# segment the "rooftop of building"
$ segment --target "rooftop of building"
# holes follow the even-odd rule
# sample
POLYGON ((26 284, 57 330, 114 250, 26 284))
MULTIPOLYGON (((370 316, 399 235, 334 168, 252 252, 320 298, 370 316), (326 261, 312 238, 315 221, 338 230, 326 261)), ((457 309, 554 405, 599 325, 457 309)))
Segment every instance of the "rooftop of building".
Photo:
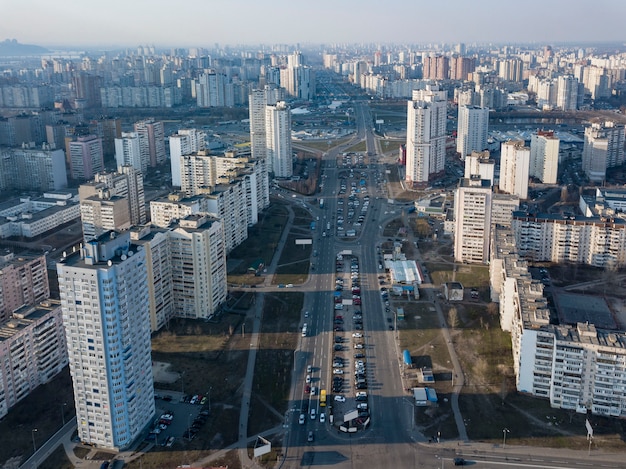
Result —
POLYGON ((1 325, 0 326, 0 341, 8 340, 9 339, 19 332, 32 325, 33 323, 49 314, 54 310, 60 307, 60 302, 55 300, 48 300, 37 305, 25 305, 13 313, 12 317, 1 325))
POLYGON ((560 324, 576 325, 578 323, 590 323, 601 329, 617 330, 618 326, 612 316, 609 306, 604 298, 597 296, 583 295, 571 293, 555 292, 553 296, 560 324))

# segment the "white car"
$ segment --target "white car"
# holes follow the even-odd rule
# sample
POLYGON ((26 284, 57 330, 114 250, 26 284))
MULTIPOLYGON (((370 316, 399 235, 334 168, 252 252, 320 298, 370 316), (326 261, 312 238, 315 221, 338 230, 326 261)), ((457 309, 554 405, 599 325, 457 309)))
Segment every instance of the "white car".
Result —
POLYGON ((310 416, 311 420, 315 420, 316 416, 316 409, 312 408, 310 412, 310 416))
POLYGON ((345 373, 344 372, 343 370, 339 368, 335 368, 334 370, 333 368, 333 374, 337 375, 341 375, 345 373))
POLYGON ((307 373, 311 373, 312 371, 312 365, 307 365, 307 373))
POLYGON ((309 384, 311 381, 311 376, 309 375, 307 375, 305 379, 306 384, 309 384))
POLYGON ((334 400, 338 402, 342 402, 342 403, 346 401, 346 398, 344 396, 336 395, 334 398, 334 400))
POLYGON ((320 413, 320 423, 325 423, 325 413, 320 413))
POLYGON ((352 337, 355 338, 363 338, 363 334, 359 332, 356 332, 352 334, 352 337))
POLYGON ((300 414, 299 419, 299 424, 303 425, 305 422, 305 414, 300 414))
POLYGON ((364 344, 360 343, 356 343, 355 345, 354 343, 354 348, 357 349, 364 349, 364 344))
POLYGON ((305 318, 308 318, 309 317, 309 313, 307 310, 305 313, 305 318))

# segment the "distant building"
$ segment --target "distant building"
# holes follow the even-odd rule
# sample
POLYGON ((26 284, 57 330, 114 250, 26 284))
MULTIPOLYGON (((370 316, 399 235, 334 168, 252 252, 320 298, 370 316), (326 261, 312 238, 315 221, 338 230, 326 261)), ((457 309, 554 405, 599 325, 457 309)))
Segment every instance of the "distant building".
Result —
POLYGON ((625 128, 623 124, 607 121, 603 123, 593 123, 585 128, 582 161, 582 166, 583 170, 591 182, 603 182, 606 177, 606 169, 616 166, 622 165, 625 161, 625 153, 624 149, 625 139, 625 128))
POLYGON ((21 148, 0 148, 0 190, 7 190, 38 191, 40 192, 60 190, 67 187, 67 175, 65 165, 65 152, 61 149, 52 149, 46 145, 41 149, 25 147, 21 148))
POLYGON ((94 135, 82 136, 77 137, 70 142, 68 146, 69 147, 70 171, 72 179, 79 181, 91 179, 95 174, 104 170, 104 156, 103 152, 102 139, 94 135))
POLYGON ((484 151, 487 147, 488 126, 489 116, 489 109, 476 106, 459 105, 458 112, 458 119, 457 142, 456 149, 462 159, 464 159, 474 151, 484 151))
POLYGON ((286 103, 281 101, 271 106, 266 106, 266 115, 265 119, 266 127, 266 155, 269 165, 268 172, 273 172, 275 177, 280 178, 290 178, 293 173, 293 160, 291 138, 291 109, 286 103))
POLYGON ((495 179, 495 160, 490 157, 490 151, 472 151, 471 154, 465 157, 464 178, 470 178, 473 176, 479 176, 481 179, 489 181, 491 186, 493 186, 495 179))
POLYGON ((128 165, 132 166, 143 174, 147 174, 147 171, 149 163, 149 154, 146 152, 142 152, 141 148, 140 137, 136 132, 122 132, 121 138, 115 138, 115 155, 117 166, 123 166, 128 165))
POLYGON ((539 130, 531 136, 530 153, 530 162, 529 175, 538 179, 545 184, 556 184, 557 180, 559 157, 559 148, 560 142, 559 138, 555 136, 553 131, 545 131, 539 130))
POLYGON ((500 172, 499 189, 510 194, 516 195, 522 199, 528 198, 528 184, 530 164, 530 148, 524 146, 524 141, 508 141, 501 144, 501 155, 500 172))
MULTIPOLYGON (((163 122, 152 119, 147 119, 134 123, 134 132, 136 132, 139 138, 141 157, 142 161, 145 160, 148 162, 148 166, 153 167, 164 164, 167 158, 165 146, 165 135, 163 122)), ((145 174, 147 172, 141 171, 145 174)))
POLYGON ((206 146, 206 132, 193 128, 191 129, 180 129, 176 134, 169 137, 169 145, 172 181, 173 187, 181 187, 181 157, 205 150, 206 146))
POLYGON ((446 91, 441 91, 435 86, 429 85, 426 90, 414 90, 413 99, 407 103, 407 135, 406 150, 407 154, 406 165, 406 182, 421 186, 427 184, 430 177, 443 171, 445 167, 446 133, 446 91))

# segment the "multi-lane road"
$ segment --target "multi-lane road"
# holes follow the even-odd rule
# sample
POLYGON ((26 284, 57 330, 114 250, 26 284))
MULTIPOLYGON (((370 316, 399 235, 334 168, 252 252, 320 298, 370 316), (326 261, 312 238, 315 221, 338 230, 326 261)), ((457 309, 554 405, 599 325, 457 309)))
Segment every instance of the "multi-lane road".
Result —
MULTIPOLYGON (((396 330, 390 330, 378 278, 381 274, 378 247, 382 239, 382 226, 396 215, 388 204, 386 195, 375 182, 377 173, 384 178, 384 166, 378 162, 371 125, 371 116, 366 104, 354 103, 358 131, 353 140, 326 153, 323 161, 324 187, 318 197, 324 199, 325 207, 321 209, 310 200, 309 210, 319 220, 313 248, 315 269, 308 282, 300 287, 306 292, 302 320, 307 326, 306 337, 302 337, 294 354, 294 370, 291 392, 291 407, 286 416, 285 457, 280 466, 285 468, 331 466, 339 469, 360 467, 435 468, 453 467, 454 457, 464 457, 472 467, 493 468, 574 468, 588 466, 590 462, 577 453, 567 454, 546 449, 535 449, 531 452, 509 447, 503 448, 464 441, 427 444, 414 426, 412 398, 403 388, 401 373, 401 357, 395 338, 396 330), (367 168, 354 169, 355 173, 366 172, 369 209, 356 238, 337 237, 338 200, 343 198, 345 207, 346 195, 340 194, 342 179, 349 171, 337 165, 345 149, 365 139, 369 156, 367 168), (342 422, 344 413, 356 407, 354 373, 354 344, 363 341, 366 366, 368 405, 371 421, 369 426, 352 434, 338 431, 338 422, 342 422), (338 276, 344 278, 344 284, 349 290, 351 258, 358 259, 362 306, 347 306, 339 312, 344 318, 343 331, 335 333, 333 296, 338 276), (340 394, 346 397, 346 402, 336 403, 332 399, 333 355, 343 356, 345 360, 344 388, 340 394), (363 339, 351 338, 355 330, 351 315, 361 309, 363 318, 363 339), (337 254, 345 249, 353 252, 345 259, 342 273, 336 273, 337 254), (322 388, 328 391, 330 407, 320 407, 319 392, 322 388), (340 353, 333 350, 336 335, 344 337, 343 349, 340 353), (306 385, 317 388, 314 396, 306 392, 306 385), (302 410, 306 409, 304 423, 299 423, 302 410), (319 414, 323 412, 326 417, 325 422, 320 422, 319 414), (336 420, 332 423, 329 418, 331 411, 336 420), (307 374, 312 378, 310 383, 305 383, 307 374), (315 409, 315 418, 311 419, 311 409, 315 409), (307 441, 310 431, 314 441, 307 441)), ((601 467, 620 468, 620 462, 604 454, 601 467)), ((436 303, 433 292, 426 292, 426 299, 436 303)))

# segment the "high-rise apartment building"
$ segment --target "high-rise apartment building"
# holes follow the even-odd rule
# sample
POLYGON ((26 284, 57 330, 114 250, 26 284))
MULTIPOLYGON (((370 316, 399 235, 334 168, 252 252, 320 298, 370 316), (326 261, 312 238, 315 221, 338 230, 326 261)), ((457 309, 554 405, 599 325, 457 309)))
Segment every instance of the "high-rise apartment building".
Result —
POLYGON ((473 151, 465 158, 464 177, 468 179, 478 175, 482 180, 488 180, 491 186, 493 186, 495 179, 495 160, 491 159, 489 151, 473 151))
POLYGON ((79 136, 72 140, 68 145, 69 149, 70 171, 72 179, 80 181, 91 179, 97 173, 104 170, 104 156, 103 152, 102 139, 94 135, 79 136))
POLYGON ((490 182, 476 177, 461 179, 455 193, 454 211, 455 215, 454 238, 454 254, 456 262, 479 263, 487 263, 489 259, 489 250, 491 223, 491 211, 492 191, 490 182))
POLYGON ((64 323, 74 395, 79 439, 84 443, 103 448, 118 450, 126 449, 152 421, 155 414, 150 335, 150 314, 145 251, 130 244, 130 233, 117 234, 112 231, 84 244, 83 248, 58 262, 57 267, 64 323))
POLYGON ((140 137, 136 132, 122 132, 121 138, 115 138, 115 155, 117 166, 121 166, 128 165, 132 166, 143 174, 147 173, 149 162, 149 154, 142 152, 141 148, 140 137))
POLYGON ((262 89, 254 89, 249 96, 249 108, 250 130, 252 157, 256 159, 267 157, 266 126, 266 106, 273 106, 280 101, 284 101, 284 89, 280 88, 275 85, 267 85, 262 89))
POLYGON ((40 192, 59 190, 67 187, 67 176, 65 164, 65 155, 62 149, 52 149, 45 144, 42 149, 26 148, 0 148, 0 190, 42 191, 40 192))
POLYGON ((96 174, 93 181, 79 186, 79 195, 81 207, 81 215, 84 239, 87 240, 99 237, 102 233, 112 230, 123 231, 134 225, 146 224, 147 218, 142 174, 131 166, 119 166, 117 172, 105 172, 96 174))
POLYGON ((566 111, 574 111, 578 109, 579 95, 579 81, 571 75, 560 75, 557 80, 557 93, 556 104, 557 108, 566 111))
POLYGON ((165 136, 163 122, 152 119, 148 119, 139 121, 134 124, 134 132, 139 136, 140 150, 142 153, 142 160, 147 160, 150 167, 154 167, 162 164, 166 162, 167 156, 165 146, 165 136))
POLYGON ((500 172, 499 189, 504 192, 516 195, 522 199, 526 199, 528 195, 529 172, 530 164, 530 148, 524 146, 524 141, 508 141, 501 144, 501 153, 500 172))
POLYGON ((203 151, 206 147, 206 132, 193 128, 191 129, 180 129, 176 134, 169 137, 169 143, 170 159, 172 178, 172 185, 175 187, 181 187, 181 156, 191 154, 196 152, 203 151))
POLYGON ((474 151, 484 151, 487 147, 488 128, 489 116, 489 109, 476 106, 460 105, 458 109, 458 123, 456 148, 462 160, 474 151))
POLYGON ((209 70, 199 76, 196 85, 196 92, 197 106, 202 108, 211 107, 232 107, 234 104, 233 89, 226 75, 213 70, 209 70))
POLYGON ((601 123, 593 123, 585 128, 583 152, 582 157, 582 168, 585 173, 591 182, 603 182, 606 177, 606 169, 611 167, 618 166, 624 163, 625 159, 624 145, 625 141, 625 129, 624 125, 609 121, 601 123))
POLYGON ((50 295, 45 256, 31 256, 23 255, 17 256, 8 252, 0 256, 0 324, 8 319, 13 312, 25 305, 31 305, 48 299, 50 295))
POLYGON ((177 225, 172 226, 168 234, 170 250, 173 287, 173 296, 174 314, 179 317, 199 319, 209 319, 226 299, 227 294, 226 281, 226 254, 222 221, 204 214, 188 215, 179 221, 177 225))
POLYGON ((445 170, 446 125, 447 118, 446 113, 446 91, 440 91, 434 86, 427 86, 426 90, 413 90, 412 100, 407 102, 407 138, 406 149, 407 155, 405 180, 411 184, 420 185, 426 184, 431 176, 432 176, 445 170))
POLYGON ((223 221, 223 233, 225 248, 227 254, 248 238, 248 212, 245 204, 247 203, 245 183, 243 179, 237 179, 232 181, 227 185, 217 185, 212 192, 205 195, 206 201, 206 211, 223 221))
POLYGON ((266 106, 266 113, 265 117, 266 127, 266 143, 267 159, 269 163, 269 171, 274 173, 274 176, 278 178, 290 178, 293 173, 291 134, 291 108, 283 101, 271 106, 266 106))
POLYGON ((451 58, 450 59, 450 79, 463 81, 468 80, 468 75, 475 71, 475 65, 476 59, 468 57, 462 57, 456 56, 451 58))
POLYGON ((539 130, 531 136, 530 155, 530 164, 529 175, 538 179, 545 184, 557 184, 557 179, 559 156, 559 148, 560 142, 559 138, 555 136, 553 131, 545 131, 539 130))
POLYGON ((57 301, 48 300, 39 304, 27 305, 15 311, 10 318, 0 323, 0 418, 4 417, 10 408, 26 397, 40 385, 48 382, 65 368, 68 362, 61 306, 57 301))
POLYGON ((450 58, 443 56, 437 56, 433 57, 423 57, 423 79, 440 80, 446 80, 449 78, 450 70, 450 58))
POLYGON ((523 79, 523 71, 524 69, 522 60, 517 58, 507 59, 497 61, 498 75, 502 80, 514 82, 521 82, 523 79))

